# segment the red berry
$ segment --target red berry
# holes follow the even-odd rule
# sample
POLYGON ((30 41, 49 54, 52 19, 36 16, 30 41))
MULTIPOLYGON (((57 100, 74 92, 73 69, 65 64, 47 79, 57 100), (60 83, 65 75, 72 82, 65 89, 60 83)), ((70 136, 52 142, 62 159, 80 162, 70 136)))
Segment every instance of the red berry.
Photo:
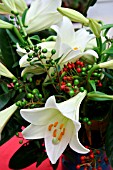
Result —
POLYGON ((65 67, 64 66, 63 71, 67 72, 68 69, 65 67))
POLYGON ((93 158, 95 157, 93 153, 89 155, 91 159, 95 159, 93 158))
POLYGON ((80 159, 82 161, 84 161, 86 157, 85 156, 81 156, 80 159))
POLYGON ((81 71, 81 68, 77 68, 76 71, 79 73, 81 73, 82 69, 81 71))
POLYGON ((61 90, 65 90, 66 85, 65 87, 65 85, 61 85, 60 89, 61 87, 61 90))
POLYGON ((98 159, 98 163, 101 163, 101 159, 99 157, 98 159))
POLYGON ((80 66, 83 67, 84 65, 84 63, 82 62, 80 62, 80 66))
POLYGON ((96 169, 98 170, 102 170, 102 167, 100 166, 96 169))
POLYGON ((100 150, 96 150, 96 154, 100 154, 100 150))
POLYGON ((97 85, 100 87, 102 87, 102 83, 101 82, 97 85))
POLYGON ((75 62, 77 63, 75 64, 80 65, 81 61, 80 62, 79 60, 75 62))
POLYGON ((93 167, 92 170, 97 170, 97 169, 93 167))
POLYGON ((107 164, 108 162, 108 158, 106 157, 105 156, 104 160, 107 164))
POLYGON ((78 164, 76 167, 77 170, 80 169, 80 165, 78 164))

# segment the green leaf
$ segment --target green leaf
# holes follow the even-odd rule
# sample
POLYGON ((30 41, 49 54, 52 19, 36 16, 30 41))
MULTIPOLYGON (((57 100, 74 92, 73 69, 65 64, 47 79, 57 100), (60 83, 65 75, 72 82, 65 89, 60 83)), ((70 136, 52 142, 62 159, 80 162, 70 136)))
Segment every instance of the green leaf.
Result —
POLYGON ((25 24, 25 20, 28 9, 29 8, 25 9, 25 10, 22 15, 22 22, 24 26, 25 24))
POLYGON ((20 43, 18 39, 15 35, 13 31, 7 29, 6 31, 12 41, 16 44, 16 43, 20 43))
POLYGON ((5 94, 0 95, 0 111, 10 100, 10 99, 14 97, 15 93, 15 91, 11 90, 7 93, 3 93, 5 94))
POLYGON ((15 99, 14 102, 16 102, 23 99, 25 97, 26 93, 24 92, 19 94, 18 94, 15 99))
POLYGON ((113 100, 113 97, 102 92, 98 91, 91 91, 93 92, 89 92, 87 95, 87 96, 89 100, 100 101, 113 100))
POLYGON ((108 55, 113 54, 113 46, 111 46, 111 47, 103 51, 102 54, 110 54, 108 55))
POLYGON ((107 25, 103 25, 101 28, 101 30, 108 29, 109 27, 109 29, 113 27, 113 24, 105 24, 107 25))
POLYGON ((96 87, 95 82, 94 80, 89 80, 89 82, 92 87, 94 91, 96 91, 96 87))
POLYGON ((41 42, 41 41, 39 36, 37 35, 35 35, 29 38, 32 40, 36 40, 38 44, 39 43, 41 42))
POLYGON ((9 93, 7 92, 9 91, 6 83, 5 82, 1 82, 0 85, 2 89, 5 93, 9 93))

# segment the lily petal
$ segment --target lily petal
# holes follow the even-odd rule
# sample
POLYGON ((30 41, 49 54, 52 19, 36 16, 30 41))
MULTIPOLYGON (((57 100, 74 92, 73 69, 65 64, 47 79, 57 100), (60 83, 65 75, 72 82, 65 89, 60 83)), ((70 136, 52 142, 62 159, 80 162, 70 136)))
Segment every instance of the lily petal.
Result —
POLYGON ((47 128, 43 125, 44 126, 38 125, 40 126, 36 125, 31 125, 33 124, 30 125, 22 131, 23 137, 27 139, 39 139, 44 138, 45 134, 45 128, 47 128))
POLYGON ((26 109, 21 109, 20 112, 21 116, 26 120, 34 125, 42 125, 47 124, 47 123, 50 119, 53 115, 54 116, 59 113, 59 111, 53 108, 47 108, 43 107, 43 108, 26 109))
POLYGON ((27 26, 28 24, 28 28, 26 29, 28 33, 31 33, 43 30, 50 27, 52 25, 58 23, 62 18, 62 16, 59 12, 58 14, 57 7, 60 6, 61 6, 61 0, 34 0, 31 4, 31 6, 27 13, 26 17, 26 21, 25 22, 27 26), (54 19, 55 18, 57 19, 54 19))
POLYGON ((23 70, 21 74, 21 77, 25 76, 24 75, 28 73, 31 74, 39 75, 44 73, 46 71, 42 68, 37 66, 38 67, 31 66, 29 66, 24 69, 23 70))
MULTIPOLYGON (((69 119, 68 121, 65 128, 66 129, 65 134, 62 138, 60 142, 56 145, 52 143, 51 133, 48 132, 50 131, 46 131, 45 144, 46 149, 47 153, 47 154, 49 158, 53 165, 54 164, 55 164, 58 159, 64 151, 66 148, 71 138, 71 137, 73 130, 73 125, 71 121, 69 119)), ((59 121, 57 117, 58 122, 59 122, 61 121, 59 117, 59 121)))
POLYGON ((3 129, 12 115, 17 109, 18 108, 15 103, 14 105, 13 103, 13 105, 1 111, 0 112, 0 141, 1 139, 1 134, 3 129))
MULTIPOLYGON (((71 140, 69 144, 71 148, 75 151, 79 153, 84 154, 88 153, 90 150, 84 147, 80 142, 78 138, 78 133, 77 133, 73 135, 72 136, 71 140)), ((75 133, 75 132, 74 131, 74 133, 75 133)))
POLYGON ((7 77, 12 79, 16 77, 3 65, 0 61, 0 75, 7 77))
POLYGON ((80 105, 82 101, 85 97, 87 93, 85 90, 84 92, 80 92, 75 96, 66 101, 65 101, 61 103, 57 104, 58 109, 60 110, 63 115, 70 119, 75 121, 75 120, 79 121, 79 111, 80 105))

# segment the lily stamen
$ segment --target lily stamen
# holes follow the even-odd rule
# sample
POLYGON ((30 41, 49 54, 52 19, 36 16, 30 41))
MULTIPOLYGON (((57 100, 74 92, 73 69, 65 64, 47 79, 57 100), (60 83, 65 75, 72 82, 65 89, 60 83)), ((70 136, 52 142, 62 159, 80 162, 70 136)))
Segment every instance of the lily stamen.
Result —
POLYGON ((48 130, 51 131, 53 126, 53 124, 51 124, 48 126, 48 130))
POLYGON ((57 130, 56 128, 53 132, 53 137, 56 137, 57 135, 57 130))
POLYGON ((53 125, 55 128, 58 124, 58 122, 55 122, 53 125))
POLYGON ((61 130, 64 126, 64 124, 61 124, 60 127, 61 130))

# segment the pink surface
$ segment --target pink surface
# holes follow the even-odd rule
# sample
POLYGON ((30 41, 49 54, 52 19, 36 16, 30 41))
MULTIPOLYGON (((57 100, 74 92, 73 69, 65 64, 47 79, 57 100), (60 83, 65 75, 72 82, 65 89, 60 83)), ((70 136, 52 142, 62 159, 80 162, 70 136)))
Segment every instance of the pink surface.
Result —
MULTIPOLYGON (((10 140, 0 147, 0 170, 10 170, 10 168, 8 166, 9 161, 12 156, 18 149, 21 145, 20 143, 19 145, 19 141, 20 139, 15 136, 10 139, 10 140)), ((53 170, 49 163, 49 160, 47 159, 44 161, 43 161, 41 165, 37 168, 36 167, 36 163, 35 163, 28 167, 21 170, 46 170, 44 169, 49 170, 53 170)), ((57 169, 60 170, 62 170, 61 161, 60 159, 59 165, 57 169)))

